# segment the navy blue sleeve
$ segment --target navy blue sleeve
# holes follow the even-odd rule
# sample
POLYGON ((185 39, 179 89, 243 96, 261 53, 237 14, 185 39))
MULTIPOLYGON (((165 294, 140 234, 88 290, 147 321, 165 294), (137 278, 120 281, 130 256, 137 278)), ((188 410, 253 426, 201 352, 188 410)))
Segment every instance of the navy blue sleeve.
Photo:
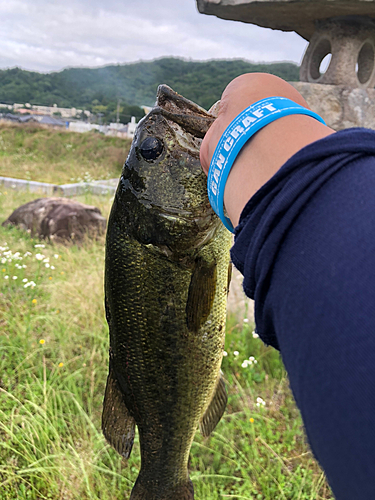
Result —
POLYGON ((324 469, 337 500, 366 500, 375 498, 375 131, 349 128, 307 146, 296 154, 253 196, 244 209, 235 233, 235 243, 231 251, 233 263, 244 274, 244 292, 255 301, 255 317, 257 332, 264 342, 279 349, 289 375, 292 390, 303 419, 312 451, 324 469))

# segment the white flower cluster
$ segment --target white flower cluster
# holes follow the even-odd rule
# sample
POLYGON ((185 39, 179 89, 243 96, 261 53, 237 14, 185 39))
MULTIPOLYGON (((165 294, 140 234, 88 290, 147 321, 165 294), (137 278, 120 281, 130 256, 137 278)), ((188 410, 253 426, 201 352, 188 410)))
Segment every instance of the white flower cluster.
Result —
POLYGON ((250 356, 249 359, 245 359, 241 365, 243 368, 247 368, 249 366, 257 364, 259 362, 252 356, 250 356))
POLYGON ((23 264, 24 265, 21 265, 17 263, 16 262, 15 267, 18 269, 23 269, 27 268, 27 265, 23 264))
POLYGON ((31 287, 33 289, 36 285, 37 284, 33 281, 29 281, 25 278, 22 280, 25 284, 22 286, 25 288, 31 287))
POLYGON ((264 406, 262 407, 266 406, 266 402, 260 397, 257 397, 256 404, 257 407, 264 406))
POLYGON ((12 252, 7 245, 6 243, 4 246, 0 246, 0 256, 1 258, 0 262, 3 264, 8 263, 6 262, 10 263, 14 260, 22 260, 23 258, 19 252, 12 253, 12 252))
MULTIPOLYGON (((4 243, 4 244, 0 246, 0 264, 12 264, 15 260, 14 267, 19 270, 23 270, 27 268, 27 265, 19 262, 28 257, 32 257, 32 253, 28 251, 23 254, 23 257, 20 252, 13 253, 9 248, 8 243, 4 243)), ((56 267, 50 264, 50 258, 41 253, 35 254, 35 259, 41 262, 47 268, 54 270, 56 267)), ((33 281, 23 277, 22 281, 24 289, 30 287, 33 289, 37 284, 33 281)), ((3 279, 7 280, 11 279, 15 281, 18 279, 18 275, 9 276, 9 274, 5 274, 3 279)), ((33 246, 36 248, 45 248, 45 244, 37 244, 33 246)), ((59 254, 54 254, 54 258, 57 259, 59 258, 59 254)), ((6 272, 6 267, 1 271, 6 272)), ((8 266, 8 271, 10 270, 8 266)))
MULTIPOLYGON (((35 255, 35 258, 43 263, 45 263, 44 264, 46 268, 50 268, 53 270, 56 268, 52 265, 50 265, 50 259, 44 255, 40 253, 39 253, 35 255)), ((55 253, 55 257, 56 259, 56 255, 55 253)), ((58 259, 58 256, 57 257, 58 259)))

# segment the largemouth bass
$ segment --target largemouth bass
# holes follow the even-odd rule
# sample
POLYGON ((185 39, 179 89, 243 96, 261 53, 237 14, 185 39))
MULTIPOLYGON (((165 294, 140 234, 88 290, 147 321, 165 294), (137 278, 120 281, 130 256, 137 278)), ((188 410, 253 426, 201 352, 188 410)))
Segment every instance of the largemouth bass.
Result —
POLYGON ((136 424, 139 432, 141 455, 141 470, 131 494, 131 500, 190 500, 195 497, 188 472, 189 451, 198 425, 205 436, 210 434, 223 414, 227 398, 220 372, 224 344, 226 305, 230 271, 229 252, 231 237, 211 208, 207 197, 206 178, 199 163, 199 149, 201 141, 213 120, 212 115, 164 85, 158 88, 156 107, 138 124, 130 152, 123 169, 108 223, 106 244, 105 283, 106 314, 110 333, 110 351, 109 372, 105 394, 102 423, 103 433, 111 445, 126 459, 131 454, 136 424))

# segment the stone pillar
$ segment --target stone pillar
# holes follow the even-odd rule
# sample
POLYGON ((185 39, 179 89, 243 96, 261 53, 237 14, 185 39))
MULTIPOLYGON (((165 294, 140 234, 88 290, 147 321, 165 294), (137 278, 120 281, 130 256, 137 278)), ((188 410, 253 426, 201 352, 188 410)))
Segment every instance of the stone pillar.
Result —
POLYGON ((374 87, 375 83, 375 20, 359 16, 344 16, 316 22, 317 29, 311 38, 303 59, 300 71, 300 80, 304 82, 334 85, 341 85, 365 89, 374 87), (320 70, 321 63, 328 54, 332 55, 328 68, 323 74, 320 70))

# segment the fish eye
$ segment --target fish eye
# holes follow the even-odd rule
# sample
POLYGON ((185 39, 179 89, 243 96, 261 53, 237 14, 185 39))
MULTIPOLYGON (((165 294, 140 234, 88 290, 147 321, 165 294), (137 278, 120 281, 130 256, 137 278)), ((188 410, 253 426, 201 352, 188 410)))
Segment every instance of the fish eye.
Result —
POLYGON ((163 145, 162 141, 155 137, 148 137, 143 140, 140 146, 139 150, 144 159, 149 160, 154 160, 159 157, 163 150, 163 145))

